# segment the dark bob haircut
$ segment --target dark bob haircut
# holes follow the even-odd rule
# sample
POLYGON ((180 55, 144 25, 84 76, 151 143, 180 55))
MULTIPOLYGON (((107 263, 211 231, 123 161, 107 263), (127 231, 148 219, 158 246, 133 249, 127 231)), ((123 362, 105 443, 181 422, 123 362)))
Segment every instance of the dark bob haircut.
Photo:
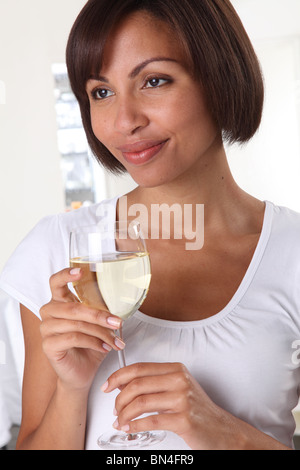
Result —
POLYGON ((104 45, 112 28, 121 19, 134 12, 143 10, 168 23, 173 29, 185 49, 192 73, 202 86, 205 94, 209 108, 223 135, 224 141, 231 143, 244 143, 251 139, 260 125, 264 98, 264 87, 260 66, 249 38, 237 14, 229 0, 89 0, 80 13, 71 31, 66 52, 68 72, 72 89, 79 103, 84 127, 91 150, 100 163, 114 173, 122 173, 126 170, 94 135, 91 124, 89 100, 86 91, 86 83, 92 75, 100 72, 104 45))

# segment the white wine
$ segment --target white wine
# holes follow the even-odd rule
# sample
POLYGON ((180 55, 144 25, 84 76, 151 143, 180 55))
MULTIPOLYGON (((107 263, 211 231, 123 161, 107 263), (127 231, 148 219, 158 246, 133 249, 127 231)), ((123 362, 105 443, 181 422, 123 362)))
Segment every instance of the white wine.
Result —
POLYGON ((132 315, 141 305, 145 298, 148 292, 151 277, 150 268, 150 262, 148 253, 134 253, 136 254, 118 255, 114 255, 97 264, 96 274, 99 288, 106 305, 111 313, 125 319, 132 315))
POLYGON ((147 295, 151 279, 151 271, 149 255, 146 251, 141 253, 117 253, 106 255, 101 260, 93 259, 86 257, 75 258, 70 261, 70 267, 75 268, 81 267, 82 275, 81 279, 73 284, 76 292, 81 302, 95 308, 108 311, 124 320, 130 317, 141 306, 147 295))

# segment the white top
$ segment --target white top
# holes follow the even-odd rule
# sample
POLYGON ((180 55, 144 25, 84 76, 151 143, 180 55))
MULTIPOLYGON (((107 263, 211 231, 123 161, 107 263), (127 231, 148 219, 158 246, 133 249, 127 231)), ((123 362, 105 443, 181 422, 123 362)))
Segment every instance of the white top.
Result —
MULTIPOLYGON (((292 411, 298 402, 300 378, 300 315, 300 215, 288 209, 266 202, 264 221, 261 235, 250 265, 236 293, 224 309, 212 317, 203 320, 190 322, 175 322, 149 317, 139 311, 124 324, 125 350, 128 364, 136 362, 183 362, 212 400, 219 406, 288 446, 293 447, 292 440, 295 427, 292 411)), ((44 218, 21 243, 8 262, 0 277, 0 287, 39 316, 39 308, 50 300, 49 279, 50 275, 68 266, 68 241, 70 229, 76 226, 94 224, 105 216, 109 224, 115 220, 116 199, 72 212, 44 218)), ((99 435, 112 428, 114 401, 117 392, 102 394, 100 387, 118 366, 117 352, 111 351, 100 367, 90 393, 88 412, 86 449, 97 449, 96 441, 99 435)), ((168 433, 167 439, 151 449, 163 449, 184 450, 190 448, 176 434, 168 433)))

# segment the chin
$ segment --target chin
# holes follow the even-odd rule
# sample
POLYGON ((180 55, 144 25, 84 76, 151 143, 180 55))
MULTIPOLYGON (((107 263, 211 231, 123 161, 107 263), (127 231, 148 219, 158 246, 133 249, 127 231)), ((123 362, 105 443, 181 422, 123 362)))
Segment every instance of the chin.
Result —
POLYGON ((168 184, 173 182, 179 178, 188 171, 194 162, 185 162, 182 164, 171 159, 164 158, 164 162, 161 158, 154 158, 154 159, 145 164, 138 166, 131 165, 122 159, 118 159, 123 165, 127 172, 139 187, 144 188, 153 188, 168 184))
POLYGON ((165 173, 155 171, 154 174, 150 174, 153 173, 144 169, 144 171, 136 172, 128 172, 136 183, 142 188, 153 188, 161 186, 173 182, 176 178, 172 175, 171 177, 170 173, 164 174, 165 173))

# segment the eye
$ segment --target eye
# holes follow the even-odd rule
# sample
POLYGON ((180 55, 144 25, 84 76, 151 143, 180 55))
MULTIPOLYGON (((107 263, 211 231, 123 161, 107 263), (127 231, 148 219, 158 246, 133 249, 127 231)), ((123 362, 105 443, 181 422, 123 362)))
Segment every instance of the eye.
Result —
POLYGON ((161 86, 166 85, 164 84, 171 82, 169 81, 171 80, 157 77, 150 78, 152 79, 147 80, 146 84, 144 88, 157 88, 161 86))
POLYGON ((114 95, 114 94, 111 90, 104 88, 97 88, 91 92, 91 94, 94 100, 102 100, 109 97, 114 95))

